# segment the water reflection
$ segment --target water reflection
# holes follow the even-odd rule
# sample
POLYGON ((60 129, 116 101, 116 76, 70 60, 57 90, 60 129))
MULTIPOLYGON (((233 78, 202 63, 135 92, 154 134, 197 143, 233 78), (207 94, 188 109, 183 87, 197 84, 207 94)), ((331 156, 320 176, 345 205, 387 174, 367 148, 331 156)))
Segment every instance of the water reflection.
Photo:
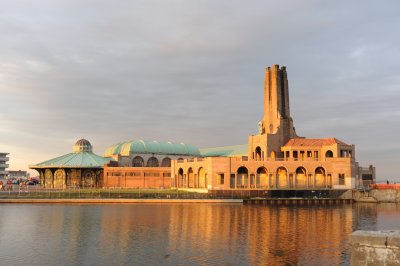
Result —
POLYGON ((400 207, 395 204, 367 204, 312 206, 274 206, 223 204, 146 204, 82 205, 20 205, 2 204, 0 208, 0 261, 2 265, 63 265, 67 264, 78 265, 322 265, 341 265, 349 263, 350 255, 349 234, 355 230, 399 229, 400 207))

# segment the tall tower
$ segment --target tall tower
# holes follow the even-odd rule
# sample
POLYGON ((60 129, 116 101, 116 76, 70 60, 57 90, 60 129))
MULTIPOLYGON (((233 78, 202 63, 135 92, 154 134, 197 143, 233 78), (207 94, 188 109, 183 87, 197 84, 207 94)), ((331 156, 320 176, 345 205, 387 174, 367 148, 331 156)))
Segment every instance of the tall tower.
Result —
POLYGON ((286 144, 289 139, 298 137, 293 126, 293 121, 290 115, 289 96, 288 81, 287 76, 286 67, 277 65, 273 65, 272 67, 267 67, 265 72, 264 89, 264 115, 262 121, 259 122, 258 127, 258 135, 251 135, 249 138, 249 158, 256 160, 266 160, 269 158, 281 157, 281 147, 286 144))

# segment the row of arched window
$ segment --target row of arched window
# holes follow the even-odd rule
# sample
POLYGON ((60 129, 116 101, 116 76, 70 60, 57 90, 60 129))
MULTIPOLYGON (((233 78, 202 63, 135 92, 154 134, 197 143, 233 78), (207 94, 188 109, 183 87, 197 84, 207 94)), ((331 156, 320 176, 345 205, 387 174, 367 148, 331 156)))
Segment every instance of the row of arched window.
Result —
POLYGON ((158 159, 155 157, 154 156, 149 158, 146 163, 145 163, 144 159, 140 156, 137 156, 133 158, 132 162, 132 166, 135 167, 170 167, 171 165, 171 159, 167 157, 162 159, 161 164, 160 164, 158 159))

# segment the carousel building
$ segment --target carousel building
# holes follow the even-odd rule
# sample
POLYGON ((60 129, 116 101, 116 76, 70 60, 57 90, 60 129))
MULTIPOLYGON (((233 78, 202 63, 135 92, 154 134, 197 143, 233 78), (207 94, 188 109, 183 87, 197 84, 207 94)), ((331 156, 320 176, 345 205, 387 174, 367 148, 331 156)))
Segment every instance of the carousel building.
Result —
POLYGON ((28 166, 30 169, 34 169, 38 171, 40 175, 40 180, 43 187, 50 188, 83 187, 102 187, 103 170, 104 164, 109 163, 112 159, 100 156, 93 153, 93 148, 90 142, 85 139, 80 139, 73 146, 73 152, 33 165, 28 166))

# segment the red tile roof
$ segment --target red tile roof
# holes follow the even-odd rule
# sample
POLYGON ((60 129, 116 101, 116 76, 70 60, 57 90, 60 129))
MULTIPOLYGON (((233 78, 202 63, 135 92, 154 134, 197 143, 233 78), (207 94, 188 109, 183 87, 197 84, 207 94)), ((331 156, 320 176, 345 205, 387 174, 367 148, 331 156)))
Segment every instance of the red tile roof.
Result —
POLYGON ((285 147, 317 147, 328 146, 336 144, 348 145, 347 144, 335 138, 314 139, 299 138, 293 138, 288 141, 284 146, 285 147))

